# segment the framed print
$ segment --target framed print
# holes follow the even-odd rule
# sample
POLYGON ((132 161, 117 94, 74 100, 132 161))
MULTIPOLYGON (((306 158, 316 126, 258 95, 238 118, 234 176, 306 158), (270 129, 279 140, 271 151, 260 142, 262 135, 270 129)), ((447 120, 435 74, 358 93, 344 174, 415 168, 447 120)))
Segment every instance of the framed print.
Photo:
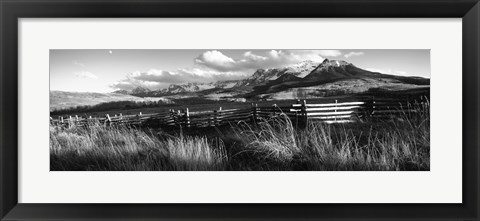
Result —
POLYGON ((239 49, 212 50, 196 49, 120 49, 116 50, 88 49, 50 49, 50 171, 241 171, 417 171, 430 171, 430 51, 423 49, 338 50, 294 49, 245 50, 239 49), (129 73, 131 64, 138 66, 157 66, 161 68, 129 73), (384 63, 392 67, 391 63, 418 75, 412 77, 408 72, 384 70, 384 63), (373 66, 377 68, 361 68, 350 62, 362 62, 363 67, 373 66), (128 73, 123 79, 116 76, 121 72, 128 73), (119 79, 112 83, 110 77, 119 79), (337 60, 339 56, 346 60, 337 60), (171 66, 175 70, 166 70, 171 66), (138 155, 146 156, 138 159, 138 155))
POLYGON ((477 0, 455 1, 436 0, 432 1, 274 1, 241 2, 231 1, 94 1, 84 0, 46 1, 1 1, 2 20, 1 99, 1 220, 56 219, 154 219, 158 220, 177 219, 316 219, 320 220, 391 219, 405 220, 422 219, 478 220, 478 102, 479 4, 477 0))

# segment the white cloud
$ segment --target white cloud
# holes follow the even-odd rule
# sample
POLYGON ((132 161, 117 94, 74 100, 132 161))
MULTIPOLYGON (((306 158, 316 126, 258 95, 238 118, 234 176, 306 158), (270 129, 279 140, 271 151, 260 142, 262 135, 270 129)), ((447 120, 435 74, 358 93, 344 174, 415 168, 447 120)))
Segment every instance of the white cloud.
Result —
POLYGON ((384 74, 394 75, 401 76, 415 76, 413 75, 412 75, 407 72, 398 70, 386 69, 367 68, 365 69, 372 72, 378 72, 384 74))
POLYGON ((344 57, 347 58, 354 56, 359 56, 364 55, 364 52, 350 52, 346 54, 345 53, 344 57))
POLYGON ((240 59, 234 59, 225 55, 219 51, 213 50, 215 51, 208 51, 203 53, 194 59, 195 64, 199 65, 222 72, 232 71, 253 70, 263 68, 281 67, 301 62, 307 60, 311 60, 316 62, 320 62, 324 60, 324 56, 337 56, 341 55, 341 51, 335 50, 271 50, 263 55, 254 54, 253 52, 249 51, 245 52, 240 59))
POLYGON ((114 83, 110 85, 110 87, 116 90, 132 90, 138 87, 141 87, 151 89, 158 89, 167 87, 171 84, 170 83, 166 83, 151 81, 138 80, 129 78, 120 81, 114 82, 114 83))
POLYGON ((318 52, 319 55, 327 57, 337 57, 342 55, 342 53, 338 50, 313 50, 317 52, 318 52))
POLYGON ((86 67, 86 65, 75 60, 74 62, 73 60, 73 64, 81 67, 84 68, 86 67))
POLYGON ((242 79, 248 76, 248 73, 244 72, 219 72, 211 69, 207 69, 200 67, 194 67, 192 68, 186 68, 175 71, 167 71, 152 69, 146 72, 140 72, 138 71, 128 74, 125 79, 116 82, 110 85, 111 88, 116 89, 131 90, 140 86, 152 90, 156 90, 168 87, 171 84, 175 84, 191 82, 212 82, 222 80, 233 80, 242 79))
POLYGON ((209 82, 221 80, 227 80, 242 79, 248 76, 249 74, 245 72, 240 71, 224 72, 219 72, 211 69, 207 69, 199 67, 194 67, 192 68, 188 68, 180 69, 176 72, 182 76, 189 76, 194 80, 206 82, 209 82))
POLYGON ((258 61, 264 61, 268 59, 267 57, 261 56, 254 54, 250 51, 248 51, 243 54, 245 60, 258 61))
POLYGON ((221 70, 222 71, 230 70, 234 68, 236 61, 231 58, 216 50, 212 50, 214 51, 207 51, 203 53, 193 60, 197 64, 199 64, 204 65, 208 67, 210 67, 221 70))
POLYGON ((98 77, 92 73, 87 71, 81 71, 83 72, 79 72, 75 73, 76 76, 80 78, 93 79, 98 79, 98 77))

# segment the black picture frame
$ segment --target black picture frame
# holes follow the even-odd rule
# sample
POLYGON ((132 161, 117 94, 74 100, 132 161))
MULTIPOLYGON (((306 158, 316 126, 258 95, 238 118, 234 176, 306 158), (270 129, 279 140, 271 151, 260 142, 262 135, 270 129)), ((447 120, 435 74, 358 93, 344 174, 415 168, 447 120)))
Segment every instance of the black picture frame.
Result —
POLYGON ((301 0, 294 1, 274 0, 174 0, 120 0, 116 1, 100 0, 0 0, 1 25, 0 94, 0 138, 1 150, 0 214, 1 220, 91 220, 95 219, 126 220, 184 220, 188 219, 207 220, 269 220, 273 219, 296 220, 366 220, 374 219, 407 220, 479 220, 479 120, 480 4, 478 0, 301 0), (18 118, 18 18, 52 18, 62 18, 85 17, 89 18, 150 17, 211 17, 215 18, 236 17, 269 17, 273 18, 316 17, 357 17, 388 18, 395 17, 418 18, 430 17, 434 18, 455 17, 462 18, 463 62, 462 82, 463 86, 463 147, 463 204, 457 204, 28 204, 18 203, 18 118))

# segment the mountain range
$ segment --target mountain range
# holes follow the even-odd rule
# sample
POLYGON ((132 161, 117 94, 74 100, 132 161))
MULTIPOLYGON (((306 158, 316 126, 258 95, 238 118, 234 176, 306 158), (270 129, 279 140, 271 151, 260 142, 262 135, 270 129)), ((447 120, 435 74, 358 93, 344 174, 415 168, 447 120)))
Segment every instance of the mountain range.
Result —
POLYGON ((303 98, 318 97, 339 94, 358 93, 367 91, 373 88, 381 88, 389 90, 398 90, 422 87, 427 87, 430 83, 430 79, 420 77, 400 76, 384 74, 363 69, 345 61, 325 59, 323 62, 319 63, 307 60, 300 63, 280 68, 258 69, 248 78, 241 80, 220 81, 207 83, 194 83, 172 84, 167 88, 159 90, 150 90, 142 87, 138 87, 130 91, 120 90, 113 92, 116 93, 130 95, 140 97, 154 97, 178 95, 203 96, 203 97, 219 99, 224 98, 261 98, 272 99, 303 98))

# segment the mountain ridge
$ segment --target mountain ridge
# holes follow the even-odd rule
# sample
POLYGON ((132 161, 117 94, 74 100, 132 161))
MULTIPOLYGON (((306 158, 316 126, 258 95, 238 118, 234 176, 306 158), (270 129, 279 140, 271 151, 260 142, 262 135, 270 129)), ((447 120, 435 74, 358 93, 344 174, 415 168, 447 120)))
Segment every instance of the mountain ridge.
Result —
MULTIPOLYGON (((167 96, 186 93, 202 95, 228 92, 233 97, 254 97, 263 94, 274 93, 293 88, 320 87, 326 84, 330 84, 341 81, 347 88, 350 81, 358 87, 362 79, 369 82, 369 87, 375 87, 374 81, 383 86, 390 84, 401 85, 430 85, 430 79, 419 77, 411 77, 391 75, 366 70, 358 67, 351 63, 341 60, 334 60, 324 59, 321 63, 308 60, 295 64, 279 68, 257 69, 250 77, 240 80, 219 81, 206 83, 194 83, 172 84, 167 88, 159 90, 149 90, 145 88, 138 87, 127 93, 130 95, 142 97, 150 97, 167 96)), ((125 90, 121 90, 117 93, 125 93, 125 90)))

